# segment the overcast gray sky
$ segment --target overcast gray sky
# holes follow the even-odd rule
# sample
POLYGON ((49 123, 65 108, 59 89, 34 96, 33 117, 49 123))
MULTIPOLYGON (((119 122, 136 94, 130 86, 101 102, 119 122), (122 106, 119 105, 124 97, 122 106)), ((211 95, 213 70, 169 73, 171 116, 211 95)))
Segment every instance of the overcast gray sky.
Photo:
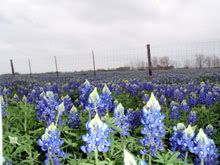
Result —
POLYGON ((121 57, 126 53, 129 57, 142 55, 145 50, 144 45, 149 42, 152 44, 157 43, 167 43, 201 41, 214 40, 218 40, 220 36, 220 0, 107 0, 44 0, 0 0, 0 74, 10 72, 9 59, 14 59, 15 67, 16 71, 23 73, 28 72, 28 66, 27 59, 30 58, 33 66, 33 72, 42 72, 54 70, 53 60, 53 56, 58 56, 59 69, 62 71, 72 71, 76 69, 83 69, 91 68, 90 57, 91 50, 95 50, 98 65, 102 63, 110 67, 114 64, 119 64, 118 61, 127 61, 124 63, 129 63, 128 57, 121 57), (134 54, 131 50, 135 50, 134 54))

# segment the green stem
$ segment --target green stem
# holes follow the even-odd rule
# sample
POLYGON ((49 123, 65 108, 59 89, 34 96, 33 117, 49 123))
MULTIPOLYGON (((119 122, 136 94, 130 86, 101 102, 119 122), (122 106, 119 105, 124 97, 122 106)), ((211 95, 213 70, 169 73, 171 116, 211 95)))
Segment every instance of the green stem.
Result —
POLYGON ((95 165, 98 165, 98 151, 96 147, 95 150, 95 165))
POLYGON ((90 110, 88 111, 89 115, 89 120, 87 121, 91 121, 91 111, 90 110))
POLYGON ((51 155, 49 151, 48 149, 48 151, 49 157, 52 165, 54 165, 51 155))
POLYGON ((152 165, 151 160, 151 155, 149 153, 149 165, 152 165))
POLYGON ((201 165, 204 165, 204 159, 201 159, 201 165))
POLYGON ((27 123, 26 112, 27 108, 26 107, 26 102, 25 104, 25 108, 24 112, 25 110, 24 117, 24 121, 25 119, 24 124, 24 128, 25 134, 26 136, 27 127, 27 123))
POLYGON ((184 160, 185 164, 187 164, 188 154, 188 150, 185 155, 185 159, 184 160))

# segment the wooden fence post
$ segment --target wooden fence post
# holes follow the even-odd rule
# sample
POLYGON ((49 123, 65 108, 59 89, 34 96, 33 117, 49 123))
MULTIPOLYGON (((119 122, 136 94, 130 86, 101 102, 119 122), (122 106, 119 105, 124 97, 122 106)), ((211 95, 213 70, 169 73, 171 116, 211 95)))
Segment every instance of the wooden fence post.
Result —
POLYGON ((94 51, 92 51, 93 66, 94 76, 95 79, 96 75, 96 71, 95 62, 94 51))
POLYGON ((31 62, 29 58, 28 61, 29 66, 30 78, 32 75, 31 62))
POLYGON ((150 44, 148 44, 146 45, 147 49, 148 60, 148 64, 149 76, 152 76, 152 69, 151 56, 150 44))
POLYGON ((15 73, 14 68, 13 61, 14 60, 10 59, 10 62, 12 74, 14 77, 15 73))
POLYGON ((55 57, 54 55, 55 61, 56 74, 58 77, 59 73, 58 75, 58 68, 56 55, 55 57))

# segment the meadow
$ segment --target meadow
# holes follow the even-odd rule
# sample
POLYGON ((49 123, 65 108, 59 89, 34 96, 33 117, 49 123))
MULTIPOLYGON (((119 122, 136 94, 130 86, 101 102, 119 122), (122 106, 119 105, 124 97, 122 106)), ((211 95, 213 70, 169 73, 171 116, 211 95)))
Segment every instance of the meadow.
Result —
POLYGON ((45 164, 102 165, 143 165, 150 164, 155 165, 160 164, 171 165, 182 164, 215 165, 219 164, 220 129, 220 69, 191 69, 179 70, 175 69, 164 71, 154 71, 152 77, 147 76, 147 71, 112 71, 98 72, 95 79, 92 72, 68 73, 62 73, 57 77, 52 73, 45 74, 21 75, 12 76, 8 75, 0 76, 0 99, 3 118, 3 150, 4 164, 13 164, 17 165, 30 164, 45 164))

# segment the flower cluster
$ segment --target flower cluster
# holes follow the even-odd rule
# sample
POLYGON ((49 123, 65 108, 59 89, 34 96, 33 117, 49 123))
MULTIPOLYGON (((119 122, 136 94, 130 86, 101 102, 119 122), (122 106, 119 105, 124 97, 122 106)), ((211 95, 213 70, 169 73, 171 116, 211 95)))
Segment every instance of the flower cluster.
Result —
POLYGON ((164 123, 163 122, 165 115, 161 114, 161 107, 159 104, 159 103, 154 96, 152 92, 151 95, 150 99, 147 103, 143 108, 142 113, 141 123, 144 125, 144 129, 141 130, 141 134, 143 134, 145 138, 140 141, 144 148, 145 149, 141 150, 141 154, 146 154, 149 150, 154 158, 157 154, 157 150, 163 150, 164 148, 162 143, 162 139, 165 135, 164 123))
POLYGON ((63 140, 59 139, 60 133, 61 132, 57 131, 56 127, 53 122, 52 122, 48 128, 46 128, 46 130, 44 134, 42 135, 41 139, 38 140, 37 143, 40 146, 43 151, 47 152, 46 155, 46 159, 44 161, 45 164, 49 164, 51 160, 52 161, 54 165, 60 165, 58 157, 66 157, 67 155, 61 148, 64 142, 63 140))
POLYGON ((171 108, 170 114, 170 118, 174 120, 178 120, 180 118, 179 105, 177 102, 173 101, 172 101, 170 105, 170 110, 171 108))
POLYGON ((218 151, 215 145, 213 140, 208 138, 206 134, 204 133, 202 129, 200 129, 198 134, 196 136, 195 129, 189 125, 186 129, 185 124, 179 123, 174 127, 174 131, 173 135, 170 139, 170 143, 172 151, 178 151, 182 153, 178 156, 180 157, 184 157, 186 153, 186 152, 190 151, 189 152, 196 155, 197 156, 194 162, 196 164, 201 164, 201 160, 202 162, 208 165, 214 165, 218 164, 218 151))
POLYGON ((195 111, 191 111, 188 116, 187 119, 187 124, 193 125, 196 124, 198 119, 195 111))
POLYGON ((86 123, 86 127, 88 131, 88 133, 87 134, 82 136, 82 140, 87 143, 86 144, 85 146, 81 146, 81 150, 86 153, 89 153, 93 151, 97 150, 100 152, 107 152, 109 149, 110 144, 111 146, 111 142, 112 141, 108 140, 110 131, 111 131, 109 127, 108 127, 106 123, 104 123, 99 117, 97 113, 94 118, 90 121, 86 123))
POLYGON ((73 106, 68 114, 68 124, 70 128, 78 128, 80 124, 80 115, 75 106, 73 104, 73 106))
POLYGON ((87 79, 79 88, 79 97, 78 104, 84 108, 85 108, 86 104, 87 106, 89 96, 93 89, 93 87, 87 79))
POLYGON ((123 131, 119 133, 123 136, 128 136, 130 135, 129 131, 130 123, 128 121, 127 116, 125 116, 124 112, 124 108, 121 103, 115 108, 114 113, 114 115, 115 125, 123 131))
POLYGON ((57 108, 59 104, 58 98, 55 96, 53 92, 49 91, 45 93, 42 93, 40 97, 41 98, 38 102, 37 100, 36 107, 35 107, 37 110, 37 118, 39 121, 43 121, 48 125, 50 125, 53 121, 54 123, 56 118, 57 112, 57 108))
POLYGON ((98 93, 97 88, 93 88, 95 89, 90 93, 88 100, 88 105, 84 108, 87 110, 91 112, 91 113, 93 117, 96 113, 96 110, 100 116, 105 116, 107 112, 113 108, 114 106, 111 95, 111 93, 107 86, 105 85, 102 91, 102 93, 100 96, 98 93))
POLYGON ((172 151, 177 151, 177 149, 181 153, 179 157, 181 157, 185 156, 185 154, 193 145, 193 139, 195 135, 194 128, 193 129, 190 125, 186 128, 184 124, 182 123, 178 123, 176 127, 175 125, 173 129, 174 131, 173 135, 170 139, 170 143, 172 151))
POLYGON ((218 151, 213 140, 208 138, 206 134, 204 133, 202 129, 200 129, 199 132, 195 138, 193 142, 194 142, 193 147, 190 148, 190 151, 198 156, 197 160, 195 161, 198 163, 201 163, 202 160, 205 164, 212 165, 217 165, 219 163, 218 160, 218 151), (200 162, 199 161, 200 159, 200 162))

